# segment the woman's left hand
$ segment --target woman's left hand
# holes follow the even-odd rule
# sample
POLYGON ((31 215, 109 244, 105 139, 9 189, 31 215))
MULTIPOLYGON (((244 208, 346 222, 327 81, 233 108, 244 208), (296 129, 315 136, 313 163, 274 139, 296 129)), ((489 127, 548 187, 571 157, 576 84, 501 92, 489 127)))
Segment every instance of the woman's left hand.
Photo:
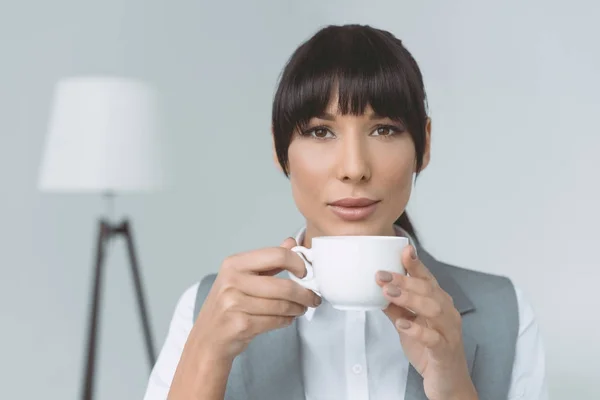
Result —
POLYGON ((402 262, 409 276, 383 271, 378 272, 376 280, 391 304, 384 311, 395 326, 399 334, 402 347, 409 361, 424 379, 424 391, 429 400, 472 399, 478 398, 469 374, 463 346, 461 315, 454 306, 452 297, 442 289, 435 278, 425 265, 419 260, 413 246, 408 245, 402 252, 402 262))

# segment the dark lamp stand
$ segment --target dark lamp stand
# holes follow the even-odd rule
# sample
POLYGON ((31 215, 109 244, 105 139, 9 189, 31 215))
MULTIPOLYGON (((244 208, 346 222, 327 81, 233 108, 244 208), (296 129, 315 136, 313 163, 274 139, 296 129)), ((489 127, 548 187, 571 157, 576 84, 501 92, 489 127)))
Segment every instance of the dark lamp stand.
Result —
POLYGON ((107 245, 110 241, 122 236, 126 242, 131 272, 145 340, 148 363, 151 369, 155 362, 155 353, 145 301, 144 292, 139 270, 134 244, 132 230, 127 218, 118 224, 112 224, 104 219, 100 219, 98 226, 97 247, 95 261, 95 271, 93 276, 92 295, 89 313, 87 347, 85 366, 85 372, 81 399, 86 400, 92 400, 94 392, 94 378, 98 330, 100 317, 99 308, 102 292, 102 286, 103 268, 107 245))

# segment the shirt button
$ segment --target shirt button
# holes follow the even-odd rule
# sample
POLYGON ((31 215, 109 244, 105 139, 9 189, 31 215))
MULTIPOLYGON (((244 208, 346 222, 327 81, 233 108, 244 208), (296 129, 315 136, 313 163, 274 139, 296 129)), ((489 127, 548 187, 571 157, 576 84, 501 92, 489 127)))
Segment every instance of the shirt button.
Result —
POLYGON ((360 374, 362 371, 362 366, 360 364, 356 364, 352 367, 352 371, 356 374, 360 374))

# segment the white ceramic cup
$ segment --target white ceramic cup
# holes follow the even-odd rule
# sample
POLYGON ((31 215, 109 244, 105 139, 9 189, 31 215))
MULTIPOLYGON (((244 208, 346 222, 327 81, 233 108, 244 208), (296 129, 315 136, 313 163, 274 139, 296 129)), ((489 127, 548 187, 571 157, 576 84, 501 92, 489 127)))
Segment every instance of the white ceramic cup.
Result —
POLYGON ((325 299, 335 308, 341 310, 367 311, 384 309, 389 305, 389 301, 384 297, 382 290, 376 283, 376 272, 381 270, 403 274, 406 273, 401 261, 401 253, 404 247, 408 245, 408 239, 404 237, 386 236, 326 236, 313 238, 311 250, 302 246, 297 246, 291 249, 302 257, 305 263, 307 272, 306 278, 300 279, 290 273, 290 278, 304 287, 314 291, 325 299))

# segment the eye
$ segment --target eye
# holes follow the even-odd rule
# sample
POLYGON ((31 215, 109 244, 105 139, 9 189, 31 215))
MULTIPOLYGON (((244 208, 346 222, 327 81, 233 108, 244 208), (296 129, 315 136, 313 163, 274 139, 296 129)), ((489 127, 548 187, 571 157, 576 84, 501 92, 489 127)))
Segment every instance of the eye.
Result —
POLYGON ((324 127, 315 127, 317 128, 313 128, 303 131, 303 135, 318 139, 329 139, 335 137, 335 135, 328 129, 324 127))
POLYGON ((388 136, 392 136, 401 132, 401 129, 397 128, 397 127, 385 125, 386 126, 380 126, 375 129, 372 133, 373 136, 384 136, 384 137, 388 136))

